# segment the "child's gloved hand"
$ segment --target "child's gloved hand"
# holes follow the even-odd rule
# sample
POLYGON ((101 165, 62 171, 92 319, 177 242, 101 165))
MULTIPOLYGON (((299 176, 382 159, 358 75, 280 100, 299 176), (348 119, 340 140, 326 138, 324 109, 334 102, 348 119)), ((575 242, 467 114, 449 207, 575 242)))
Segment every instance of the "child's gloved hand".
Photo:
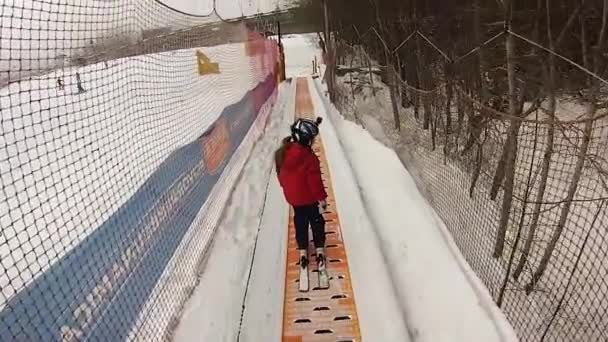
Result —
POLYGON ((319 201, 318 205, 320 214, 324 214, 326 212, 327 208, 327 204, 326 200, 321 200, 323 201, 319 201))

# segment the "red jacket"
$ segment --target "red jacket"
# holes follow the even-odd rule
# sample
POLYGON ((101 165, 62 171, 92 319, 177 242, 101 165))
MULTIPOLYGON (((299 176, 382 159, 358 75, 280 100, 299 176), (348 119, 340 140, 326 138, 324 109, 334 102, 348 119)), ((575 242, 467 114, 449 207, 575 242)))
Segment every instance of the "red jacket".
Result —
POLYGON ((321 176, 320 164, 319 160, 310 147, 304 146, 300 144, 286 141, 276 155, 277 170, 280 183, 287 201, 291 206, 302 206, 311 205, 327 198, 327 196, 321 176))

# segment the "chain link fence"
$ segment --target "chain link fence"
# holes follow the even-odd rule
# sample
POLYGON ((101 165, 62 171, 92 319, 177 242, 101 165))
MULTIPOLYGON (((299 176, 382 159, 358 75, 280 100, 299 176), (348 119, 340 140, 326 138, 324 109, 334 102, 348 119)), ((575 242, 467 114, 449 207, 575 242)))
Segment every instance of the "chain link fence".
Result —
POLYGON ((492 35, 484 42, 469 47, 457 56, 444 51, 433 40, 433 35, 416 30, 391 46, 380 30, 373 27, 362 33, 355 28, 336 32, 337 72, 336 103, 343 113, 365 124, 365 116, 384 110, 384 129, 392 134, 392 143, 432 204, 446 224, 462 253, 485 284, 523 341, 608 341, 608 265, 607 232, 608 218, 608 110, 606 106, 605 80, 591 67, 582 65, 517 33, 505 30, 492 35), (516 59, 508 53, 508 44, 518 46, 516 59), (492 57, 489 65, 479 65, 484 55, 492 57), (479 73, 484 77, 481 81, 474 80, 479 73))
POLYGON ((195 16, 173 10, 160 2, 143 0, 58 2, 29 0, 1 2, 0 12, 0 341, 169 340, 183 304, 196 284, 201 261, 213 235, 214 228, 234 182, 256 137, 260 135, 276 96, 278 44, 240 23, 224 21, 210 7, 208 15, 195 16))

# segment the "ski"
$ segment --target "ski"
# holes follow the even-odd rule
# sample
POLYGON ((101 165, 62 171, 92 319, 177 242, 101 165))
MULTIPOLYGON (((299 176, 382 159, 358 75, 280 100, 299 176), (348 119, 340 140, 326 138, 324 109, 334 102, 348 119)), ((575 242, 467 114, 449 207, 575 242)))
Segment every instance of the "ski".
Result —
POLYGON ((308 263, 308 259, 304 256, 303 255, 300 259, 300 263, 299 284, 299 291, 301 292, 305 292, 309 291, 309 280, 308 263))
POLYGON ((321 289, 328 289, 329 287, 329 277, 328 272, 326 266, 326 257, 322 254, 318 254, 317 256, 318 282, 318 288, 321 289))

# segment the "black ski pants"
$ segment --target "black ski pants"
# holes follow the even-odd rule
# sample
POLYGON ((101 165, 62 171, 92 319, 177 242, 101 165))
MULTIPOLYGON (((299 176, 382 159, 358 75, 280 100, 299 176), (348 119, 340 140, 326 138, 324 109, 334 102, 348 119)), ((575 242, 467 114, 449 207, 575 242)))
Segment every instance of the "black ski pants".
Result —
POLYGON ((308 228, 311 227, 313 235, 314 244, 316 248, 321 248, 325 246, 325 220, 319 210, 318 204, 294 207, 294 223, 295 227, 297 244, 299 249, 308 249, 308 228))

